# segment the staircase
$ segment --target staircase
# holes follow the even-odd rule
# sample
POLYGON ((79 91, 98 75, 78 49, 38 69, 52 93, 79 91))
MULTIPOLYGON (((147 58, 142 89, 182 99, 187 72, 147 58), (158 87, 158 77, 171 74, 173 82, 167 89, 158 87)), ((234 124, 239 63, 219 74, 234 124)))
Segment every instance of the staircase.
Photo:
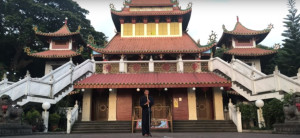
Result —
POLYGON ((45 102, 49 102, 51 105, 56 103, 68 94, 73 91, 73 83, 74 83, 90 75, 94 72, 94 60, 87 60, 79 65, 75 66, 71 61, 65 64, 41 78, 31 78, 29 71, 24 79, 17 82, 13 83, 8 82, 6 78, 0 82, 1 87, 0 92, 0 96, 4 95, 9 95, 13 101, 19 105, 24 105, 29 102, 41 103, 45 102))
POLYGON ((93 121, 88 121, 86 122, 77 122, 73 125, 71 134, 72 133, 131 133, 131 121, 99 121, 101 122, 93 121))
POLYGON ((186 121, 173 121, 173 131, 176 132, 237 132, 237 128, 233 122, 228 120, 190 120, 186 121))
POLYGON ((248 100, 253 101, 260 99, 266 99, 273 98, 282 99, 284 95, 281 93, 284 92, 289 93, 300 92, 300 70, 296 77, 292 77, 290 78, 284 75, 279 72, 277 67, 272 75, 267 75, 259 71, 252 67, 237 59, 233 59, 230 64, 217 57, 210 60, 210 70, 216 72, 220 75, 226 78, 231 79, 232 83, 232 89, 237 92, 248 100))

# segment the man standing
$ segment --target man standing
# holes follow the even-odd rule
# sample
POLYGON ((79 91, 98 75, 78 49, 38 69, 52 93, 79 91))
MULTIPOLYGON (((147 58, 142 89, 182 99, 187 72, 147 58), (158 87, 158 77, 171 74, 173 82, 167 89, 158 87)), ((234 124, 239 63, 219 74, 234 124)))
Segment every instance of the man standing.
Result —
POLYGON ((151 107, 154 103, 153 98, 149 96, 149 90, 147 89, 144 90, 144 94, 140 99, 140 105, 142 108, 142 135, 145 136, 151 136, 150 131, 151 115, 151 107))

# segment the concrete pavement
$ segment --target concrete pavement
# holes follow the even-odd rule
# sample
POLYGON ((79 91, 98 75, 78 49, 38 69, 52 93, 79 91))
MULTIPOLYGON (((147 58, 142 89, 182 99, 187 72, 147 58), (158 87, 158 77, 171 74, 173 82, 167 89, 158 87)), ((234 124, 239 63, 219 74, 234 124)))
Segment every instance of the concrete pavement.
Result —
MULTIPOLYGON (((213 132, 211 133, 153 133, 153 138, 299 138, 300 136, 300 135, 293 135, 273 134, 269 134, 249 133, 225 133, 213 132)), ((132 133, 134 134, 128 133, 101 133, 97 134, 54 134, 38 135, 18 136, 10 136, 10 138, 143 138, 143 136, 139 133, 132 133)))

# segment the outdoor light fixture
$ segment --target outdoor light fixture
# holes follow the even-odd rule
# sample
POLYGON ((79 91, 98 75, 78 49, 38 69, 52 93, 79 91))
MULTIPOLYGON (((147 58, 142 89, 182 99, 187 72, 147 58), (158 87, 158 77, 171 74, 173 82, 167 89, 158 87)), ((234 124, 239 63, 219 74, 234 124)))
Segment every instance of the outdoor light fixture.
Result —
POLYGON ((261 100, 257 100, 255 103, 255 104, 258 108, 262 108, 264 106, 264 102, 261 100))
POLYGON ((112 88, 109 88, 110 93, 112 90, 112 88))
POLYGON ((9 73, 10 72, 6 72, 7 76, 9 73))
POLYGON ((51 106, 49 102, 44 102, 42 105, 42 107, 46 112, 51 106))
POLYGON ((164 88, 164 91, 168 91, 168 88, 164 88))
POLYGON ((260 109, 257 110, 258 120, 259 128, 265 127, 265 121, 264 121, 262 108, 264 105, 264 104, 263 100, 257 100, 255 103, 255 105, 260 109))
POLYGON ((191 89, 194 91, 197 89, 194 87, 191 89))
POLYGON ((139 92, 140 90, 140 88, 136 88, 138 89, 135 91, 139 92))
POLYGON ((224 87, 220 87, 220 90, 223 91, 224 89, 224 87))
POLYGON ((86 91, 84 90, 86 89, 81 89, 82 92, 86 91))

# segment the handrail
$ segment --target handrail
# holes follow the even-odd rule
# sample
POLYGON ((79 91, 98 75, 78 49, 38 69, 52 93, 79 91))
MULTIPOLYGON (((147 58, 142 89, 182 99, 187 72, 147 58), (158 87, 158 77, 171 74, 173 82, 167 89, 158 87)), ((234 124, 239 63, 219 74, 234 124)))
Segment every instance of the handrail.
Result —
POLYGON ((73 109, 71 111, 70 107, 67 113, 67 134, 70 134, 72 127, 74 124, 78 119, 78 101, 76 101, 73 109))
POLYGON ((210 60, 158 60, 148 61, 150 60, 144 61, 139 61, 141 60, 135 61, 121 61, 117 60, 119 61, 95 61, 96 64, 101 64, 116 63, 121 63, 119 62, 126 63, 147 63, 151 62, 158 63, 170 63, 185 62, 207 62, 210 60))
POLYGON ((229 108, 229 116, 230 120, 232 120, 236 126, 237 127, 237 131, 240 132, 242 132, 242 127, 241 112, 239 111, 239 107, 236 107, 236 106, 232 104, 231 99, 229 99, 228 110, 229 108))

